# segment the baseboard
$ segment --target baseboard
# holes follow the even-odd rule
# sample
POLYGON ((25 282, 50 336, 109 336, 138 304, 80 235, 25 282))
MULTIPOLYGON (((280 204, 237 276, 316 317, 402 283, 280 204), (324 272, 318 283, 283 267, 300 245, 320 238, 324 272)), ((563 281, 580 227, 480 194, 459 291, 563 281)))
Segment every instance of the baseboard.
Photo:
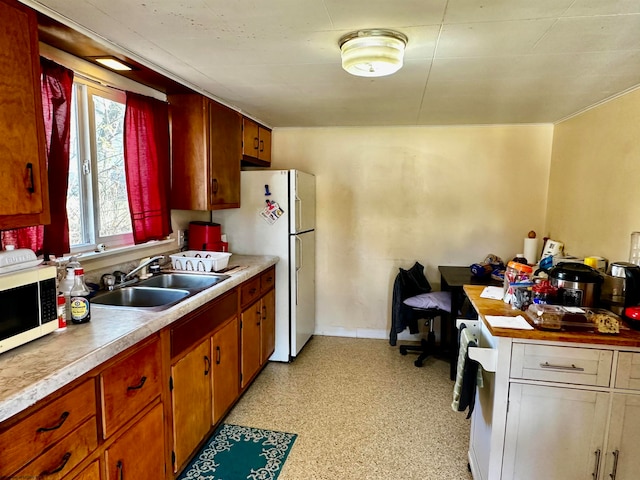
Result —
MULTIPOLYGON (((341 327, 329 327, 327 328, 316 328, 314 335, 345 337, 356 338, 379 339, 389 340, 389 330, 365 329, 357 329, 341 327)), ((398 334, 398 340, 405 341, 419 341, 424 336, 421 334, 411 334, 406 330, 398 334)))

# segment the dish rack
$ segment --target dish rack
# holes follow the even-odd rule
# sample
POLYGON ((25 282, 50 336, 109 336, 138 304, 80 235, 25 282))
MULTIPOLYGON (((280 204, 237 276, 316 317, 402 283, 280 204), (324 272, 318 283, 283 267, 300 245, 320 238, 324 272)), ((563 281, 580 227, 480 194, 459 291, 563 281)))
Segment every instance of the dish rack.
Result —
POLYGON ((197 251, 193 250, 170 255, 172 263, 172 268, 176 270, 202 272, 214 272, 222 270, 227 267, 231 253, 225 252, 197 251))

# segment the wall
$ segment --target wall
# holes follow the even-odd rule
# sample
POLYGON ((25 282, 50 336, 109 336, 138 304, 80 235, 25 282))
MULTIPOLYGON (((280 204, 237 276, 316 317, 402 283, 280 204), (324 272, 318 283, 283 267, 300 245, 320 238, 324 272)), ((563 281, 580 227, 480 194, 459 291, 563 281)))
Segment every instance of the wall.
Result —
POLYGON ((640 102, 640 90, 636 90, 555 125, 549 188, 547 219, 547 229, 553 238, 564 243, 566 252, 575 256, 600 255, 611 260, 628 261, 631 232, 640 230, 640 102))
POLYGON ((482 260, 491 252, 507 260, 522 250, 523 239, 530 229, 543 234, 553 125, 535 126, 337 128, 297 128, 275 129, 273 133, 273 168, 297 168, 317 175, 317 334, 388 338, 392 284, 399 267, 408 268, 417 260, 426 267, 427 278, 437 287, 439 283, 438 265, 467 265, 482 260))

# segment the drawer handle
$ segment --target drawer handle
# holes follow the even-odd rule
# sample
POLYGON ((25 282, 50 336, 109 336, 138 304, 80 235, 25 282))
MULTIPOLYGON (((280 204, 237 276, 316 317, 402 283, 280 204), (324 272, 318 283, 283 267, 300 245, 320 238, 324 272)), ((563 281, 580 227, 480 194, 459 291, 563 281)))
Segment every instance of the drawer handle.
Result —
POLYGON ((71 456, 71 452, 66 452, 64 456, 62 458, 60 465, 54 469, 49 471, 44 471, 39 475, 44 476, 49 476, 59 472, 64 469, 69 460, 71 456))
POLYGON ((216 363, 218 366, 221 362, 221 351, 220 346, 216 346, 216 363))
POLYGON ((147 377, 146 376, 142 376, 139 384, 134 386, 129 386, 128 385, 127 390, 137 390, 141 389, 144 385, 147 379, 147 377))
POLYGON ((119 480, 123 480, 124 478, 123 467, 123 463, 120 459, 117 463, 116 468, 117 466, 117 479, 119 480))
POLYGON ((211 368, 211 361, 209 357, 208 356, 204 356, 205 365, 205 369, 204 374, 206 377, 209 373, 211 368))
POLYGON ((613 458, 614 456, 614 461, 612 471, 613 472, 609 475, 612 480, 616 480, 615 479, 617 475, 617 468, 619 457, 619 450, 616 449, 616 450, 612 452, 613 458))
POLYGON ((560 370, 573 371, 584 371, 584 368, 580 367, 576 367, 573 363, 571 366, 558 365, 550 364, 547 362, 543 363, 540 363, 540 367, 543 368, 560 370))
POLYGON ((257 289, 255 288, 251 288, 253 289, 250 289, 249 293, 252 295, 254 295, 257 291, 257 289))
POLYGON ((596 458, 594 472, 593 470, 592 477, 593 479, 597 480, 599 468, 600 461, 601 451, 602 450, 598 449, 594 452, 596 458))
POLYGON ((58 424, 51 427, 41 427, 37 429, 37 433, 41 433, 55 430, 60 428, 69 416, 69 411, 64 411, 66 412, 63 412, 58 422, 58 424))

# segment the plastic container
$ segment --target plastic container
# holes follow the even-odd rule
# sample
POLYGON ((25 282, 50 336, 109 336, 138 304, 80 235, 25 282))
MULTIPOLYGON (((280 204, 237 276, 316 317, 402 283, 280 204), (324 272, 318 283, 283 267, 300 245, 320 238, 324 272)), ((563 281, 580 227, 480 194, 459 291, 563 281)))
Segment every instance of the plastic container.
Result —
POLYGON ((214 272, 224 270, 228 265, 229 257, 233 254, 226 252, 196 251, 192 250, 170 255, 172 263, 172 268, 176 270, 203 272, 214 272))
POLYGON ((504 295, 503 299, 505 303, 510 303, 514 292, 513 288, 513 284, 524 283, 530 282, 531 277, 534 269, 529 265, 513 261, 509 261, 504 276, 504 295))
POLYGON ((608 334, 615 334, 619 333, 621 325, 620 317, 612 312, 604 309, 581 307, 576 307, 553 305, 531 304, 527 309, 526 314, 538 328, 548 330, 554 330, 597 333, 608 334))

